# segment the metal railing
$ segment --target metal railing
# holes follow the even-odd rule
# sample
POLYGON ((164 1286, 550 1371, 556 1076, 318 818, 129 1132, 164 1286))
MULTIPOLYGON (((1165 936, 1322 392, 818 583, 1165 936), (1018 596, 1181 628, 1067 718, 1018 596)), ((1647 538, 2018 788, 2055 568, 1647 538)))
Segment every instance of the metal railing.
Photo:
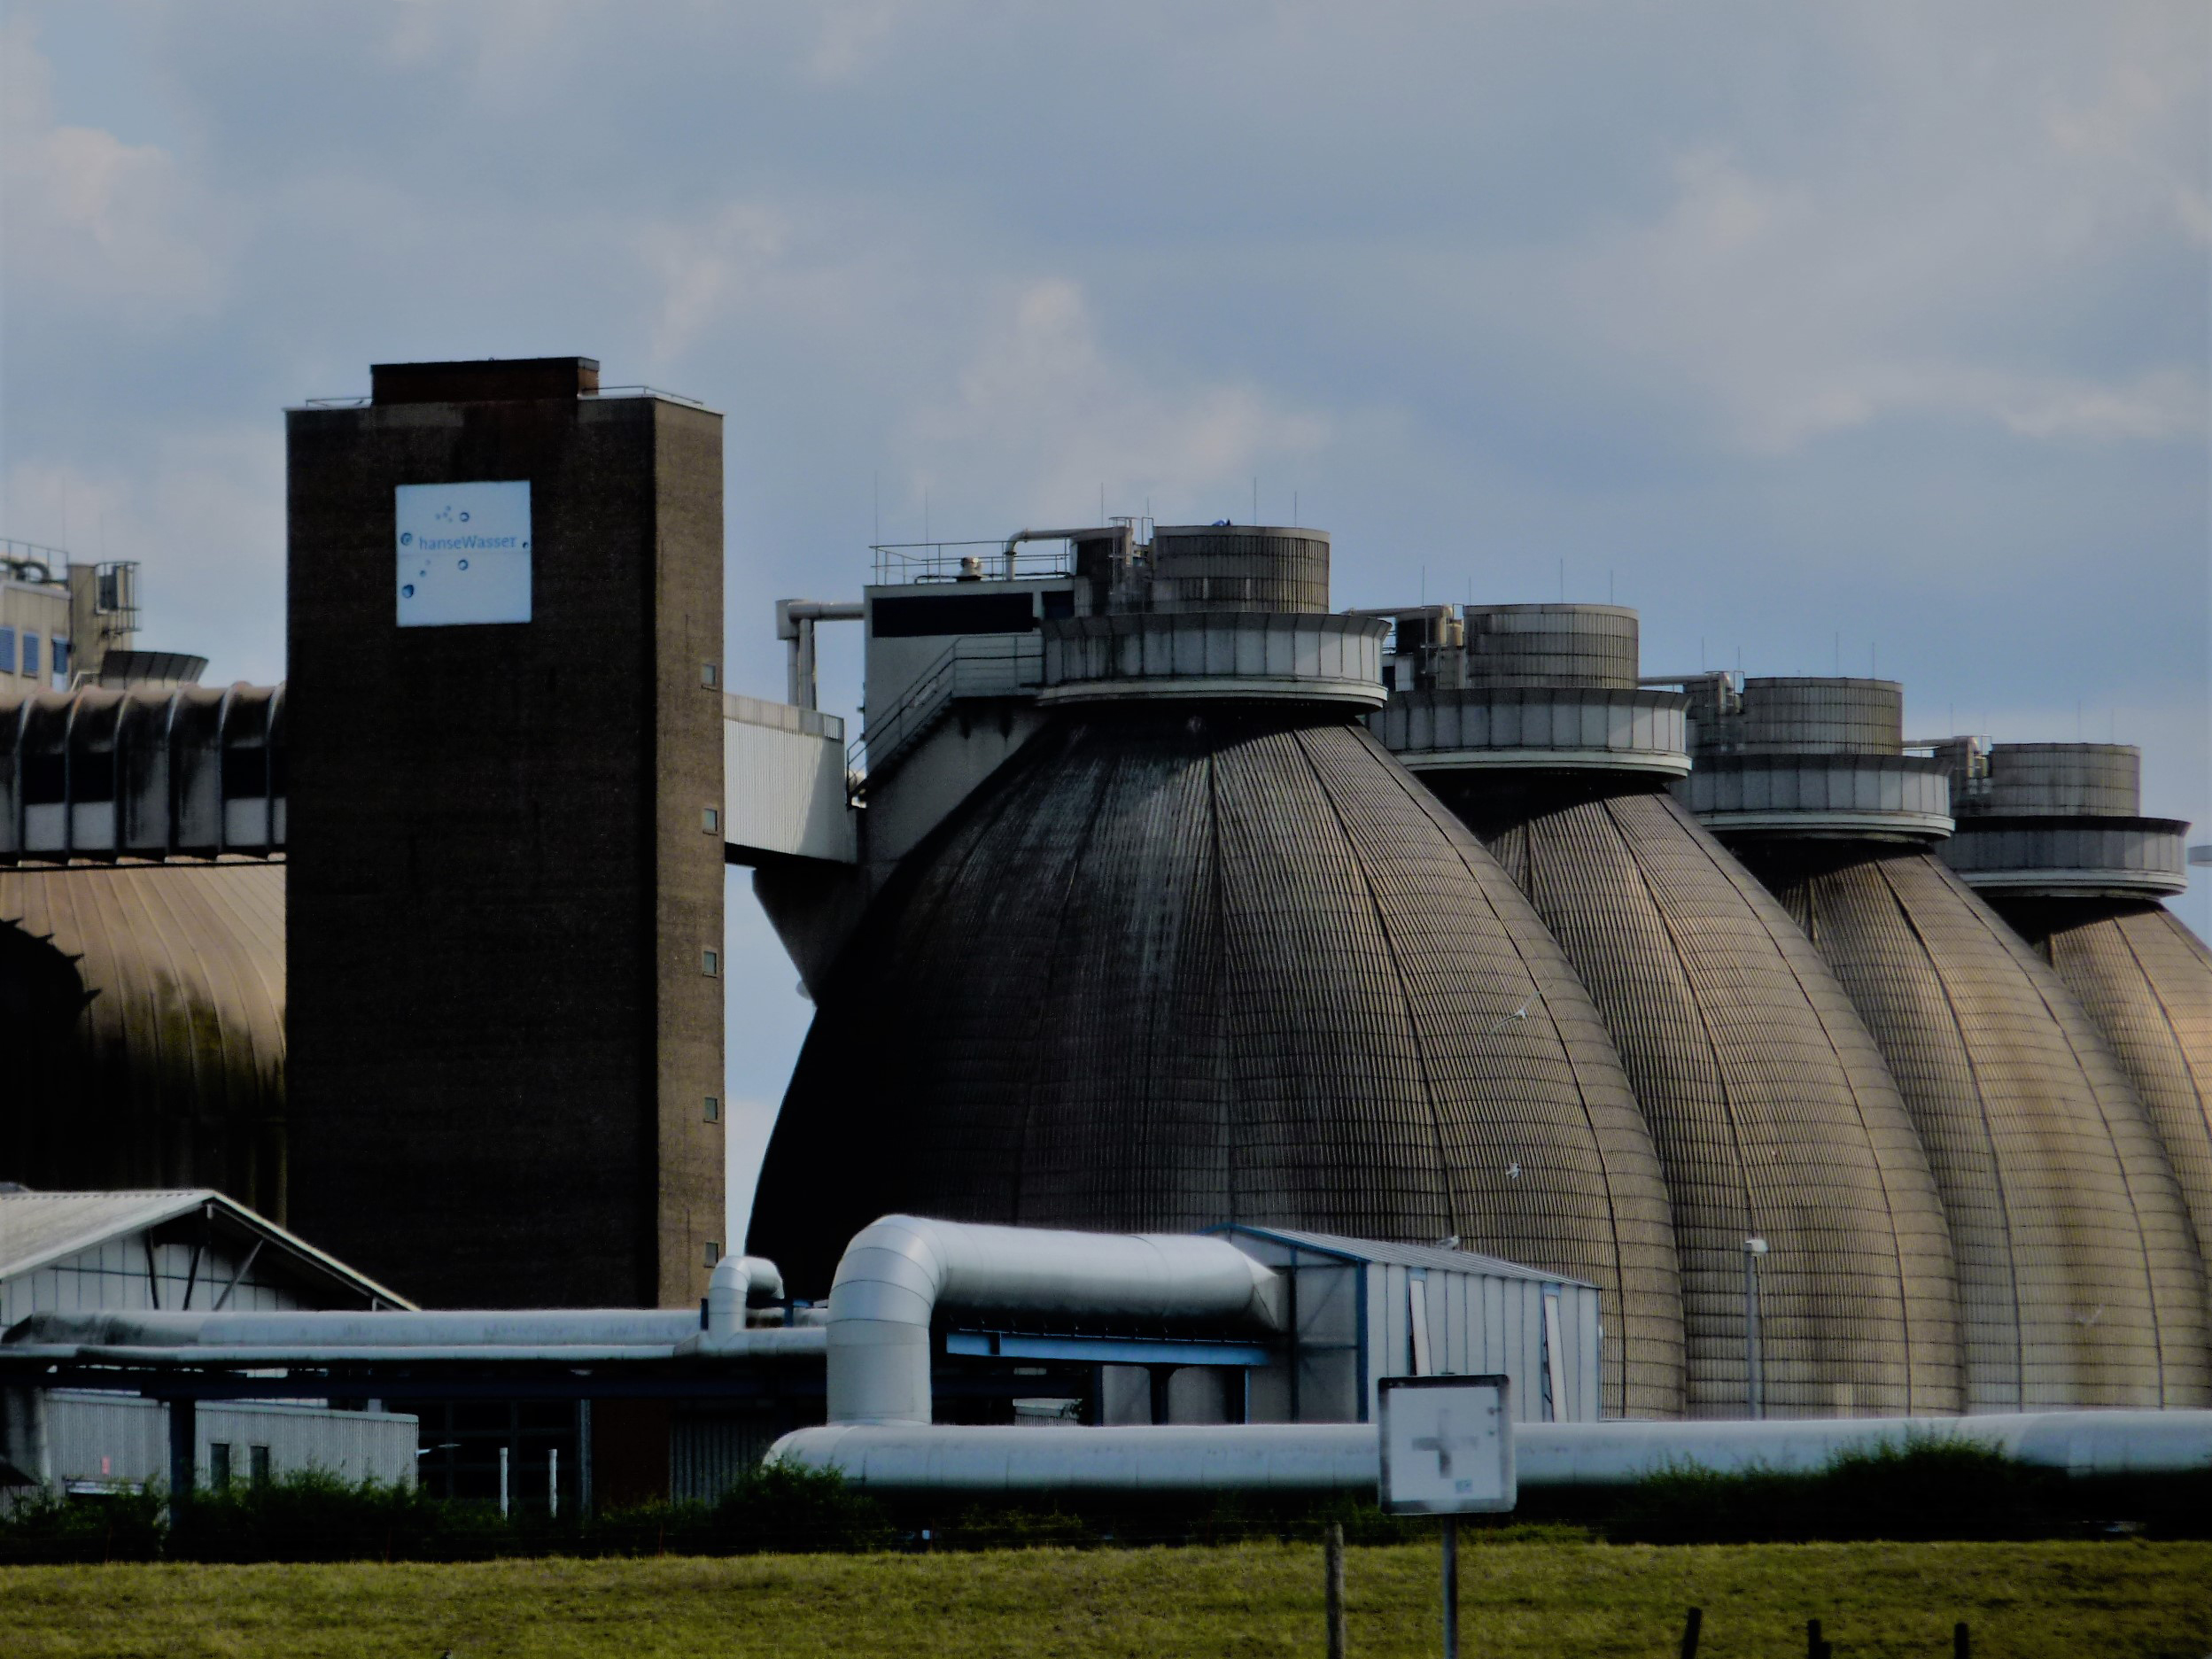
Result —
POLYGON ((873 545, 875 585, 901 585, 984 579, 995 581, 1059 577, 1073 574, 1073 549, 1065 542, 1028 543, 1016 549, 1013 571, 1008 573, 1004 540, 959 540, 873 545))
MULTIPOLYGON (((617 398, 654 398, 702 410, 710 410, 711 407, 701 399, 643 384, 605 386, 577 393, 579 399, 617 398)), ((342 409, 370 407, 373 401, 371 395, 310 398, 304 399, 301 407, 311 409, 342 409)))
POLYGON ((932 729, 954 702, 966 699, 1023 695, 1040 686, 1043 674, 1043 641, 1036 634, 967 636, 955 640, 881 720, 873 723, 848 747, 847 769, 856 795, 865 787, 870 771, 880 772, 932 729))
POLYGON ((66 550, 13 539, 0 539, 0 574, 17 580, 37 580, 50 585, 65 579, 70 556, 66 550), (45 574, 41 578, 32 578, 20 574, 27 567, 35 567, 45 574))

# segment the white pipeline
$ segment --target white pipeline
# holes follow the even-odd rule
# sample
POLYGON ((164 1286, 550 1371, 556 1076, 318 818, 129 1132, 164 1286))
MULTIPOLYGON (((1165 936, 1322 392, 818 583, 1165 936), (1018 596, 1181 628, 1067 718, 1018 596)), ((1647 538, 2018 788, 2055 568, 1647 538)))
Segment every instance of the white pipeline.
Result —
MULTIPOLYGON (((1234 1490, 1374 1492, 1379 1461, 1372 1425, 1292 1424, 1110 1428, 980 1428, 834 1424, 787 1434, 768 1453, 769 1462, 840 1472, 858 1485, 881 1491, 1115 1492, 1234 1490)), ((2180 1472, 2212 1469, 2212 1410, 2016 1413, 1961 1418, 1851 1419, 1517 1424, 1514 1432, 1517 1480, 1522 1487, 1615 1486, 1672 1469, 1816 1471, 1840 1453, 1955 1440, 2000 1451, 2025 1463, 2076 1476, 2180 1472)))
POLYGON ((1112 1235, 964 1224, 892 1214, 856 1234, 838 1264, 828 1301, 827 1392, 830 1423, 928 1424, 932 1414, 930 1321, 939 1305, 1013 1314, 1046 1314, 1191 1321, 1281 1329, 1284 1285, 1272 1271, 1222 1238, 1191 1235, 1112 1235))

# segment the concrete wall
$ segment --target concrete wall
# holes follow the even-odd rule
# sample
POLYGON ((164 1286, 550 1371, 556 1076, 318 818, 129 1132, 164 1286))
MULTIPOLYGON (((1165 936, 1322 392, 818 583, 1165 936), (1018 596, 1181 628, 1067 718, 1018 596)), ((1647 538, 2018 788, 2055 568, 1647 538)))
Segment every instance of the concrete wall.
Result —
POLYGON ((654 398, 496 397, 476 402, 406 402, 290 413, 290 1081, 294 1128, 292 1226, 338 1256, 429 1306, 687 1305, 700 1297, 724 1234, 722 1128, 703 1107, 721 1089, 722 842, 702 830, 702 810, 723 805, 720 416, 654 398), (395 623, 395 485, 512 479, 532 485, 532 604, 530 623, 399 628, 395 623))

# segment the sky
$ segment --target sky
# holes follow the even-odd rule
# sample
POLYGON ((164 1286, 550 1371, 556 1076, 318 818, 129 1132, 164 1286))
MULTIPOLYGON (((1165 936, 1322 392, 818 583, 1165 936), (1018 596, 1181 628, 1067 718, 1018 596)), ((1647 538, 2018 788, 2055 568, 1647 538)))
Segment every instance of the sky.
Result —
MULTIPOLYGON (((283 408, 365 391, 372 360, 547 354, 596 356, 608 384, 651 384, 726 413, 728 667, 733 690, 782 695, 773 600, 857 596, 871 540, 1002 537, 1021 524, 1148 512, 1163 522, 1293 518, 1333 532, 1336 601, 1609 600, 1639 608, 1650 671, 1874 672, 1905 680, 1913 736, 1968 729, 2004 740, 2115 739, 2144 747, 2146 811, 2212 825, 2212 490, 2208 475, 2208 294, 2212 291, 2212 11, 2197 3, 1772 4, 1152 4, 361 0, 343 7, 244 0, 0 0, 0 534, 141 562, 145 644, 207 654, 212 678, 270 679, 284 672, 283 408)), ((741 872, 732 873, 728 927, 733 1229, 810 1010, 741 872)), ((859 698, 856 642, 825 631, 824 702, 850 712, 859 698)), ((2212 934, 2204 879, 2176 908, 2212 934)))

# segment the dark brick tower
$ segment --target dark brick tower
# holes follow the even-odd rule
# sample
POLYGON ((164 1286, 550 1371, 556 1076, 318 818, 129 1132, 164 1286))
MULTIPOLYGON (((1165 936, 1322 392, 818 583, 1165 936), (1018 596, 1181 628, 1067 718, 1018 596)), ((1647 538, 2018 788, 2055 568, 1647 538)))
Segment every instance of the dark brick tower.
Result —
POLYGON ((700 1296, 724 1233, 722 1089, 721 417, 658 396, 602 398, 590 359, 376 366, 369 405, 289 413, 289 1076, 293 1131, 291 1224, 320 1245, 431 1306, 686 1305, 700 1296))

